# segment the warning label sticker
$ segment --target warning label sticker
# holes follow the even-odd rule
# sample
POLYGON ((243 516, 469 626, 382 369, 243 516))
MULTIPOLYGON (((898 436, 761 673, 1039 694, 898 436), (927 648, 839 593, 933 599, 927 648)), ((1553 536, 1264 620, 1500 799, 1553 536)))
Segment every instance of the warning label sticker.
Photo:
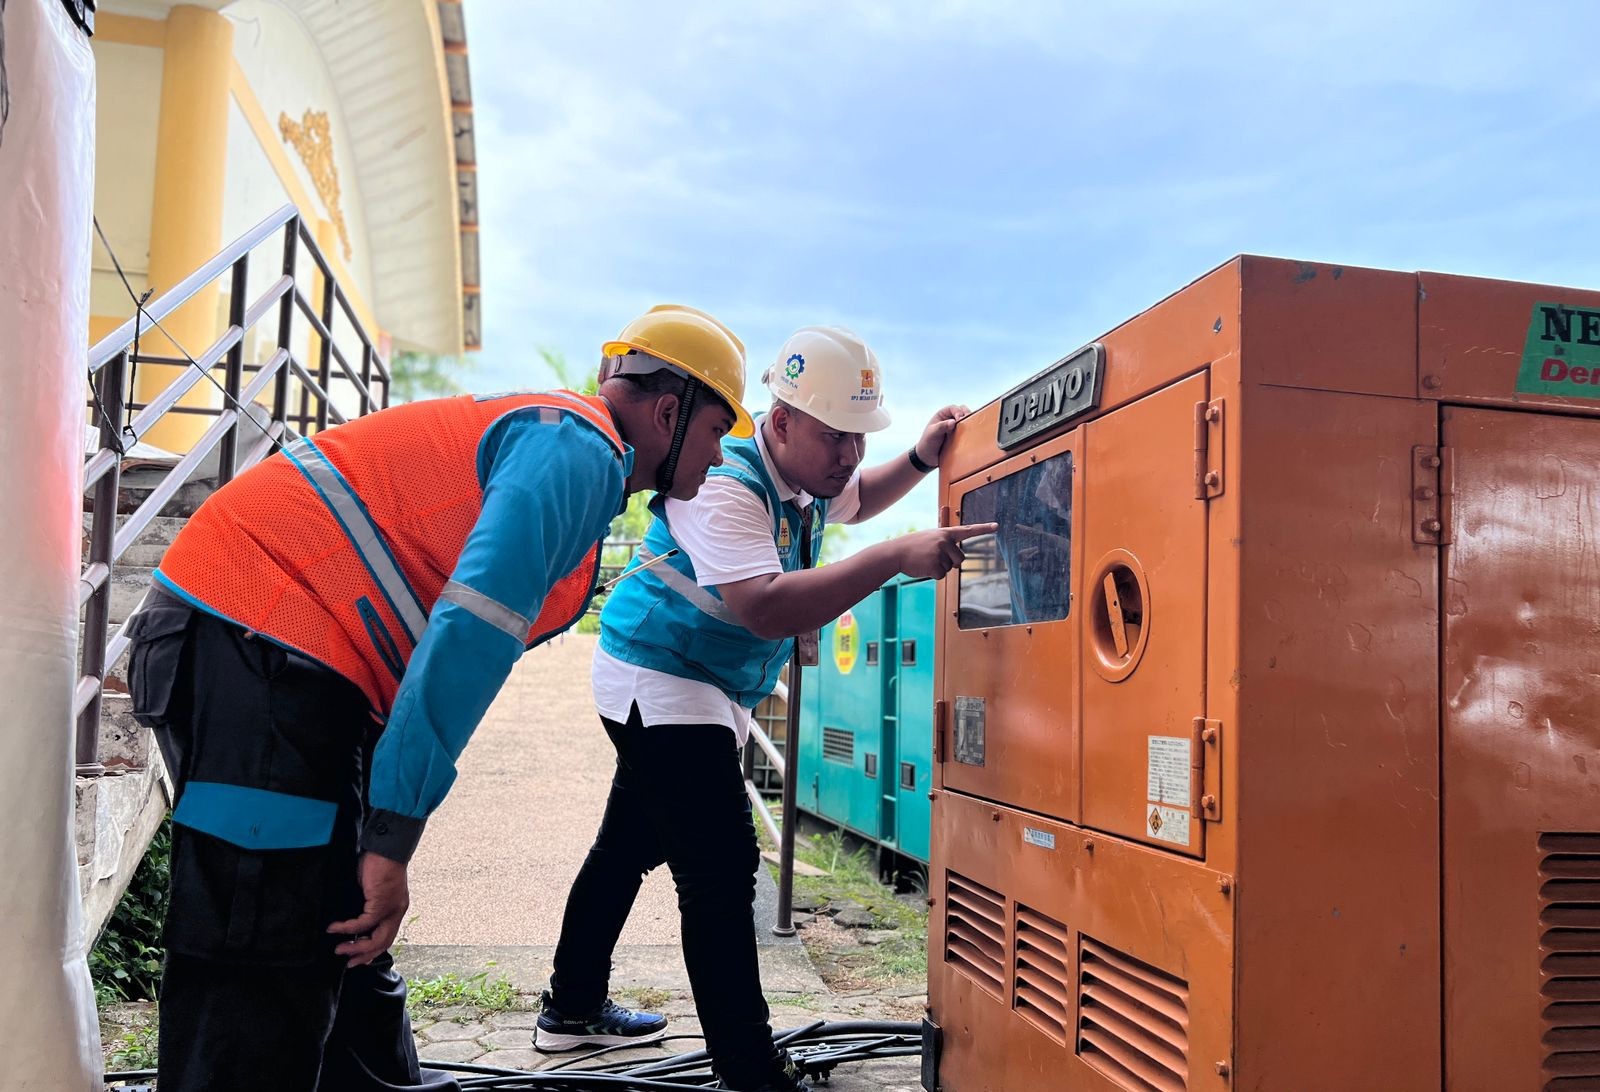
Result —
POLYGON ((1191 739, 1184 737, 1150 736, 1148 740, 1147 800, 1153 803, 1176 805, 1187 809, 1192 801, 1192 772, 1191 739))
POLYGON ((1187 810, 1156 805, 1151 805, 1147 814, 1146 825, 1149 832, 1154 838, 1182 846, 1188 846, 1190 842, 1190 826, 1191 816, 1187 810))

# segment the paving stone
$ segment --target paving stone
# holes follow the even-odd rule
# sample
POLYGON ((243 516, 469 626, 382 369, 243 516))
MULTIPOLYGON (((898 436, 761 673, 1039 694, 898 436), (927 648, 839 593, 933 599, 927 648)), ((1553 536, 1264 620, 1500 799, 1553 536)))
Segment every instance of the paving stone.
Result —
POLYGON ((809 912, 797 911, 791 915, 792 924, 798 927, 807 925, 814 921, 816 916, 815 913, 809 912))
POLYGON ((442 1042, 420 1044, 418 1050, 419 1055, 425 1062, 429 1060, 448 1063, 461 1062, 474 1062, 484 1055, 484 1048, 477 1043, 470 1040, 458 1040, 442 1042))
POLYGON ((639 1064, 662 1061, 672 1053, 668 1047, 657 1044, 647 1044, 639 1047, 616 1051, 602 1056, 604 1061, 626 1062, 639 1064))
POLYGON ((842 926, 849 928, 873 928, 877 922, 877 918, 867 909, 857 906, 848 906, 834 915, 833 920, 842 926))
POLYGON ((524 1029, 531 1030, 536 1027, 539 1013, 532 1011, 514 1011, 494 1014, 487 1018, 488 1025, 495 1029, 524 1029))
POLYGON ((479 1037, 479 1041, 492 1050, 531 1048, 532 1034, 527 1029, 507 1028, 494 1031, 479 1037))
POLYGON ((450 1041, 476 1040, 488 1034, 491 1028, 482 1023, 458 1023, 454 1021, 441 1021, 430 1025, 419 1034, 421 1038, 430 1043, 438 1043, 450 1041))
POLYGON ((815 913, 827 905, 825 901, 813 895, 805 894, 795 894, 792 899, 791 906, 793 910, 815 913))
POLYGON ((526 1049, 504 1049, 494 1050, 476 1059, 479 1064, 513 1069, 534 1070, 551 1061, 550 1056, 540 1054, 530 1048, 526 1049))
POLYGON ((896 930, 871 930, 863 935, 861 939, 864 945, 879 945, 898 938, 902 935, 896 930))

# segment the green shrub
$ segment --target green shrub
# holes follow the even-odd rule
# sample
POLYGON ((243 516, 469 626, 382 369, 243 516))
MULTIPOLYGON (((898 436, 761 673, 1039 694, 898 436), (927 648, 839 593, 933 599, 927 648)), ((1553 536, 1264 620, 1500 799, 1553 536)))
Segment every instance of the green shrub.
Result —
POLYGON ((89 965, 99 1004, 156 999, 164 953, 161 937, 167 902, 170 871, 171 833, 170 818, 164 821, 151 843, 128 888, 90 954, 89 965))

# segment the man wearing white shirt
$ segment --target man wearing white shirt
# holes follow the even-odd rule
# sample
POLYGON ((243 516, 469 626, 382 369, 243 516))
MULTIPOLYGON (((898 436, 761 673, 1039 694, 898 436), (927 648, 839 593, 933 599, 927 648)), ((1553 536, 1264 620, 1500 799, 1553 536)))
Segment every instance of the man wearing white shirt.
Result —
POLYGON ((755 1092, 802 1092, 810 1087, 788 1055, 774 1048, 759 979, 752 910, 758 850, 739 759, 753 708, 773 689, 797 634, 818 629, 896 574, 939 578, 961 562, 963 539, 993 531, 993 524, 919 532, 867 548, 823 569, 815 568, 824 526, 870 519, 906 494, 938 461, 964 406, 938 410, 911 452, 860 471, 866 433, 887 427, 877 360, 856 335, 835 327, 806 327, 792 335, 763 379, 775 400, 750 439, 729 443, 694 500, 653 506, 657 516, 629 570, 660 557, 660 561, 621 582, 601 614, 601 645, 592 670, 597 709, 618 753, 618 765, 601 829, 569 896, 552 980, 534 1040, 544 1051, 651 1041, 665 1032, 664 1018, 621 1008, 606 998, 611 955, 645 872, 668 863, 678 889, 685 961, 719 1087, 755 1092))

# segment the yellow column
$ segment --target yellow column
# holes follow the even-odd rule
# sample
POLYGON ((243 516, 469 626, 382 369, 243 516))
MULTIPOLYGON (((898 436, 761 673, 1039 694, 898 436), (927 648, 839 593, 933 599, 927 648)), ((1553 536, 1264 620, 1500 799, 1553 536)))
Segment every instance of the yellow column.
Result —
MULTIPOLYGON (((166 27, 148 279, 159 297, 220 252, 225 185, 233 38, 233 24, 212 10, 181 4, 169 10, 166 27)), ((221 333, 220 282, 214 282, 166 320, 163 325, 190 353, 198 357, 221 333)), ((144 437, 149 443, 178 452, 187 451, 213 421, 204 416, 170 415, 144 437)), ((179 368, 140 366, 136 398, 147 402, 180 375, 179 368)), ((219 405, 221 396, 211 384, 203 381, 182 400, 187 405, 219 405)), ((156 355, 180 355, 176 347, 157 335, 142 342, 156 355)))

